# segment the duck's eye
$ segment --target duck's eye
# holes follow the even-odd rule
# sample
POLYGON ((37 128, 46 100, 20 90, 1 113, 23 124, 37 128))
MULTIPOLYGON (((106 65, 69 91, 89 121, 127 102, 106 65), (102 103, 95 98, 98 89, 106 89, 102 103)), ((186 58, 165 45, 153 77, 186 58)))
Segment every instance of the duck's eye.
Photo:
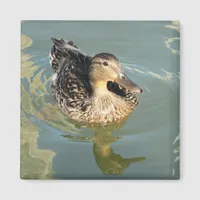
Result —
POLYGON ((104 61, 103 64, 104 66, 108 66, 108 62, 104 61))

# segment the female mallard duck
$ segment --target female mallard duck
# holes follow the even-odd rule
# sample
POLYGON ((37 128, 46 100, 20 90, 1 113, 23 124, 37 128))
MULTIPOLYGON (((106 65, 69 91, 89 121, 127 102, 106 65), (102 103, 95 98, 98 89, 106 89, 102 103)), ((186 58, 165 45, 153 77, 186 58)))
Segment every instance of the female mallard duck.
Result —
POLYGON ((133 109, 139 104, 135 93, 140 93, 143 91, 137 85, 130 80, 128 78, 124 73, 118 59, 114 55, 107 53, 102 53, 98 54, 93 57, 86 55, 71 41, 66 41, 62 39, 56 39, 52 38, 54 44, 50 52, 50 63, 54 72, 52 86, 52 92, 59 106, 66 115, 75 122, 87 124, 98 124, 105 125, 117 122, 120 122, 127 118, 133 109))

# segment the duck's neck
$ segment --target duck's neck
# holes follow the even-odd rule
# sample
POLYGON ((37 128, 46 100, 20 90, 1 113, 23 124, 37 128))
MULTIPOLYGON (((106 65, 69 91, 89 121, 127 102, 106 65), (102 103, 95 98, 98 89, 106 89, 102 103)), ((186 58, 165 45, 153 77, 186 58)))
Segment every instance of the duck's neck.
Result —
POLYGON ((103 116, 101 117, 112 114, 115 110, 117 106, 118 108, 121 102, 120 99, 117 98, 116 95, 107 89, 107 86, 102 86, 100 87, 96 87, 93 89, 93 93, 92 100, 93 110, 95 110, 99 113, 95 113, 98 115, 103 116))
POLYGON ((97 101, 99 101, 99 103, 107 103, 112 102, 112 100, 115 95, 107 89, 107 86, 105 82, 99 82, 94 85, 92 85, 93 91, 93 99, 97 101))
POLYGON ((108 92, 107 87, 107 83, 103 81, 97 81, 99 82, 91 83, 91 84, 93 91, 94 95, 106 94, 107 90, 108 92))

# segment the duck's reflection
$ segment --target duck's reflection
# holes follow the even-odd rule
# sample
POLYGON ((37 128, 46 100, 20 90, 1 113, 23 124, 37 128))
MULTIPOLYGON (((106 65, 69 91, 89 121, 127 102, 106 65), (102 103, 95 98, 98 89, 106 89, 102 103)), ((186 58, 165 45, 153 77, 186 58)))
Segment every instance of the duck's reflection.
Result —
POLYGON ((145 157, 125 158, 124 159, 121 155, 114 152, 111 146, 111 144, 119 139, 119 137, 116 137, 112 136, 110 132, 105 132, 104 134, 100 133, 96 133, 94 138, 93 139, 93 151, 95 158, 96 163, 100 169, 101 169, 104 174, 122 174, 124 169, 129 167, 130 164, 136 162, 142 161, 145 160, 145 157))
POLYGON ((64 137, 69 138, 73 140, 80 141, 87 141, 89 140, 93 142, 93 152, 97 166, 99 167, 104 174, 117 175, 119 175, 123 173, 124 169, 129 167, 131 163, 133 163, 146 160, 145 159, 145 157, 124 158, 121 155, 114 152, 111 146, 112 143, 117 141, 117 140, 121 138, 119 137, 112 136, 111 132, 103 132, 103 133, 98 131, 93 138, 89 138, 83 137, 64 135, 64 137))

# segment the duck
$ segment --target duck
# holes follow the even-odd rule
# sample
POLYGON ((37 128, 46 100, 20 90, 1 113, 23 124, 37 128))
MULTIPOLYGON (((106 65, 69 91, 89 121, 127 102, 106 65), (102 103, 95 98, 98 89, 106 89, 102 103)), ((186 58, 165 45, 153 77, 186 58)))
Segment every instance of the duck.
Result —
POLYGON ((81 124, 94 124, 102 126, 118 123, 124 121, 139 104, 137 94, 142 93, 142 89, 135 83, 128 78, 123 69, 118 58, 114 55, 110 53, 99 53, 93 56, 88 55, 80 50, 73 41, 67 40, 60 38, 51 38, 53 42, 49 55, 50 61, 50 65, 53 71, 52 82, 51 86, 53 97, 60 108, 67 116, 70 119, 74 122, 81 124))

